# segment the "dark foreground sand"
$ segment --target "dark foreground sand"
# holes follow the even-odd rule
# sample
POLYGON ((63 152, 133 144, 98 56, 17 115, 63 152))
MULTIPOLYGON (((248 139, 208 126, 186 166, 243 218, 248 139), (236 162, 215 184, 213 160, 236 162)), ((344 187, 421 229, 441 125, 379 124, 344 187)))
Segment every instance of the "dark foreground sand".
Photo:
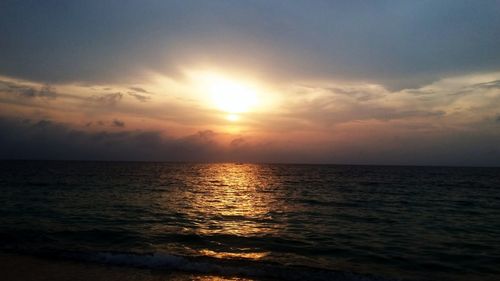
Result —
POLYGON ((155 270, 110 266, 89 263, 85 263, 70 261, 55 260, 26 256, 0 254, 0 280, 5 281, 38 281, 42 280, 59 281, 65 280, 78 281, 88 280, 95 281, 156 281, 165 280, 182 281, 186 280, 213 281, 223 281, 227 280, 236 281, 246 281, 252 279, 225 277, 178 272, 172 272, 160 270, 155 270))

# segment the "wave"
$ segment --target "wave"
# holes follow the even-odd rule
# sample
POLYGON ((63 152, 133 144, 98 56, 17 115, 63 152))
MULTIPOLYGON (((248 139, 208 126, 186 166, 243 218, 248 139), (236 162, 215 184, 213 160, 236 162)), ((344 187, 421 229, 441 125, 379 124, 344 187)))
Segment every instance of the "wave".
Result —
POLYGON ((202 256, 184 256, 159 253, 142 254, 127 252, 60 252, 40 253, 40 252, 35 255, 50 258, 88 262, 110 265, 165 270, 169 270, 203 274, 219 275, 223 276, 272 279, 293 281, 298 280, 324 281, 328 280, 339 281, 390 281, 388 279, 348 272, 330 270, 301 266, 285 265, 274 263, 269 263, 260 261, 238 260, 224 259, 202 256))

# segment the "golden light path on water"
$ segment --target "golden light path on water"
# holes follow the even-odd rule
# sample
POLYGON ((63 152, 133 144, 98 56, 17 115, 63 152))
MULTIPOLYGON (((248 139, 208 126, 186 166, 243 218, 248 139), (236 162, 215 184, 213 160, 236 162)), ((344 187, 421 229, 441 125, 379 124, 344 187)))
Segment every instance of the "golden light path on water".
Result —
MULTIPOLYGON (((272 235, 279 231, 274 225, 268 225, 262 222, 270 218, 271 206, 277 202, 272 193, 262 192, 266 188, 272 185, 273 177, 269 174, 263 175, 259 166, 253 165, 223 164, 225 165, 210 165, 204 172, 209 182, 203 183, 199 187, 204 189, 204 196, 192 196, 192 203, 193 211, 209 219, 200 223, 199 234, 203 235, 224 234, 233 235, 241 237, 272 235)), ((267 255, 267 252, 245 251, 250 249, 240 249, 236 252, 219 252, 206 249, 199 251, 204 255, 220 258, 234 258, 259 259, 267 255)))
MULTIPOLYGON (((276 187, 280 184, 271 170, 260 165, 242 164, 200 164, 192 171, 189 179, 182 179, 184 185, 180 193, 178 189, 174 192, 167 191, 158 199, 169 214, 183 209, 183 215, 190 223, 182 227, 173 225, 160 227, 152 230, 156 232, 174 232, 183 235, 196 235, 202 237, 216 237, 212 244, 225 243, 223 239, 241 239, 261 237, 278 237, 284 224, 277 224, 273 219, 284 207, 283 197, 276 192, 276 187)), ((202 248, 190 249, 192 253, 216 258, 243 259, 261 259, 268 255, 267 251, 262 251, 250 244, 236 248, 218 247, 211 244, 211 248, 202 248)))

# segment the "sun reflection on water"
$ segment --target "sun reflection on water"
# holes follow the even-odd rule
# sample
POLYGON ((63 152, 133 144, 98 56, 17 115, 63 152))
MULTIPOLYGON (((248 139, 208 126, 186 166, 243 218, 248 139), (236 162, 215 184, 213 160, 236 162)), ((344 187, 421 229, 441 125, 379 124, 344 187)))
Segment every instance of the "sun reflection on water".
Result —
MULTIPOLYGON (((188 191, 189 202, 191 203, 190 216, 197 218, 197 226, 196 233, 203 236, 220 235, 229 235, 233 237, 248 237, 277 235, 280 227, 272 221, 273 210, 280 207, 280 201, 275 197, 275 193, 268 191, 274 187, 276 183, 273 173, 257 165, 221 164, 219 165, 208 165, 201 169, 197 188, 188 191)), ((199 254, 220 258, 233 258, 260 259, 268 254, 251 248, 238 248, 231 252, 225 251, 215 251, 211 249, 200 249, 199 254)))
POLYGON ((206 217, 217 219, 219 223, 222 222, 220 226, 221 232, 242 235, 258 234, 270 230, 268 229, 261 229, 262 225, 258 222, 266 219, 270 211, 270 206, 275 200, 271 193, 266 193, 261 191, 273 180, 260 174, 257 166, 248 165, 226 164, 218 166, 210 166, 206 172, 208 181, 203 187, 206 196, 197 196, 193 198, 193 207, 199 211, 206 214, 206 217))

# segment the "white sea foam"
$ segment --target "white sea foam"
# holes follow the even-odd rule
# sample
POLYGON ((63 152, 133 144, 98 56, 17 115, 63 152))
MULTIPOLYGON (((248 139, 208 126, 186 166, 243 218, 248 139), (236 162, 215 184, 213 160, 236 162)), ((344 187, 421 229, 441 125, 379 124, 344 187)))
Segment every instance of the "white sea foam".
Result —
POLYGON ((100 252, 91 254, 87 253, 73 254, 70 257, 87 261, 114 265, 158 269, 163 269, 210 274, 215 274, 227 276, 244 276, 249 277, 272 278, 287 280, 316 280, 320 281, 324 280, 347 281, 373 281, 377 280, 382 281, 387 279, 361 275, 347 272, 334 271, 303 267, 296 267, 249 261, 227 261, 215 258, 197 257, 185 257, 173 255, 156 253, 150 254, 120 253, 100 252))

